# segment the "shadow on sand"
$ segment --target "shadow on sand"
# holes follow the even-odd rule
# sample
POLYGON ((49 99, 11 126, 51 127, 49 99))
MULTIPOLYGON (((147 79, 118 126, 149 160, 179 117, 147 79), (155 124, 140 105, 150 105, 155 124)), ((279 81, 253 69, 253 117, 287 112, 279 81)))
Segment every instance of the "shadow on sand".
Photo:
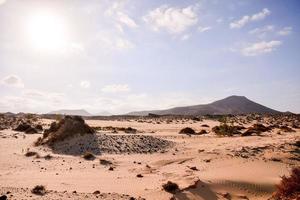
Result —
POLYGON ((218 199, 215 193, 210 189, 209 185, 199 180, 196 184, 191 187, 188 187, 183 189, 179 192, 175 194, 174 195, 175 199, 178 200, 188 200, 192 198, 192 199, 199 200, 203 199, 216 200, 218 199))

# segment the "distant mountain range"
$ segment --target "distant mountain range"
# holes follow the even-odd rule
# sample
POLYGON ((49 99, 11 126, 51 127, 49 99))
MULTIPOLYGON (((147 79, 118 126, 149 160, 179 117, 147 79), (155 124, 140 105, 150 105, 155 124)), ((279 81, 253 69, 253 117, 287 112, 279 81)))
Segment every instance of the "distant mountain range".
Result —
POLYGON ((92 116, 92 114, 91 114, 85 110, 81 109, 76 110, 65 109, 61 110, 53 111, 46 114, 54 114, 67 115, 71 115, 86 116, 92 116))
POLYGON ((278 114, 282 112, 277 111, 252 101, 247 98, 243 96, 229 96, 229 97, 207 104, 198 105, 181 107, 175 107, 170 109, 162 110, 141 111, 133 112, 128 113, 128 115, 133 115, 144 116, 150 113, 160 115, 165 115, 169 114, 174 115, 214 115, 237 114, 247 114, 251 113, 270 114, 278 114))

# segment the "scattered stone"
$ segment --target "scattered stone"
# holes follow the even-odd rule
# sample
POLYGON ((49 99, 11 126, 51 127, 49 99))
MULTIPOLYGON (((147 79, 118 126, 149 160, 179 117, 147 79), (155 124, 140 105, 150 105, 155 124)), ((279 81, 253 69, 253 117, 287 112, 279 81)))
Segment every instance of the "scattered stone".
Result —
POLYGON ((136 175, 138 178, 142 178, 144 176, 142 174, 138 174, 136 175))
POLYGON ((113 171, 114 169, 111 165, 109 168, 110 171, 113 171))
POLYGON ((191 167, 189 167, 190 169, 194 171, 198 171, 197 167, 195 166, 191 167))

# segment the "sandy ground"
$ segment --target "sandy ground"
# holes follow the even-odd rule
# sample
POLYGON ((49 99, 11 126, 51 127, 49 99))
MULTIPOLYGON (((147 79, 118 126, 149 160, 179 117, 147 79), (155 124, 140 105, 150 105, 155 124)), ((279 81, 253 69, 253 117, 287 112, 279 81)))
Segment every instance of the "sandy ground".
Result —
MULTIPOLYGON (((280 176, 288 174, 290 169, 300 163, 292 152, 294 151, 292 143, 300 139, 300 129, 293 133, 276 134, 276 130, 261 136, 239 137, 218 137, 211 132, 212 127, 219 124, 219 122, 206 120, 202 122, 184 121, 166 123, 127 121, 111 121, 90 120, 86 122, 91 126, 103 126, 130 127, 138 129, 139 134, 150 135, 175 142, 175 146, 163 153, 143 154, 106 154, 98 155, 94 161, 88 161, 79 156, 55 154, 47 148, 35 148, 32 144, 41 134, 30 135, 9 130, 0 131, 0 194, 6 194, 11 199, 130 199, 130 197, 160 200, 169 199, 173 196, 179 200, 190 199, 196 200, 205 199, 268 199, 274 190, 275 186, 280 180, 280 176), (199 131, 203 128, 211 133, 197 136, 178 135, 179 130, 185 127, 191 127, 199 131), (162 190, 162 184, 168 181, 176 182, 182 190, 174 195, 162 190), (49 192, 43 197, 32 194, 29 190, 36 185, 45 185, 49 192), (29 150, 39 152, 40 158, 32 157, 25 157, 24 153, 29 150), (109 170, 109 166, 100 163, 100 159, 111 161, 114 170, 109 170), (50 153, 53 158, 47 160, 42 157, 50 153), (199 180, 194 188, 188 187, 199 180), (210 127, 201 127, 202 124, 208 124, 210 127), (100 191, 100 194, 93 194, 94 191, 100 191), (136 177, 139 173, 144 177, 136 177)), ((51 123, 48 119, 43 123, 51 123)))

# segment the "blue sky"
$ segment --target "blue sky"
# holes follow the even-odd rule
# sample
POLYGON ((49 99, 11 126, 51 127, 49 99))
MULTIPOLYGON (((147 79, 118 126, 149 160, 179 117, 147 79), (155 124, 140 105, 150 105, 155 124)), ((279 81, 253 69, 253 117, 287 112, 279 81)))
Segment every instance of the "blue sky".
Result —
POLYGON ((0 111, 27 112, 41 113, 61 109, 85 109, 92 113, 106 111, 115 114, 136 110, 168 108, 178 106, 208 103, 232 95, 243 95, 257 102, 278 110, 300 112, 300 59, 299 55, 300 45, 299 31, 300 3, 296 0, 195 0, 181 1, 171 0, 165 1, 123 0, 113 1, 105 0, 75 1, 0 0, 0 111))

